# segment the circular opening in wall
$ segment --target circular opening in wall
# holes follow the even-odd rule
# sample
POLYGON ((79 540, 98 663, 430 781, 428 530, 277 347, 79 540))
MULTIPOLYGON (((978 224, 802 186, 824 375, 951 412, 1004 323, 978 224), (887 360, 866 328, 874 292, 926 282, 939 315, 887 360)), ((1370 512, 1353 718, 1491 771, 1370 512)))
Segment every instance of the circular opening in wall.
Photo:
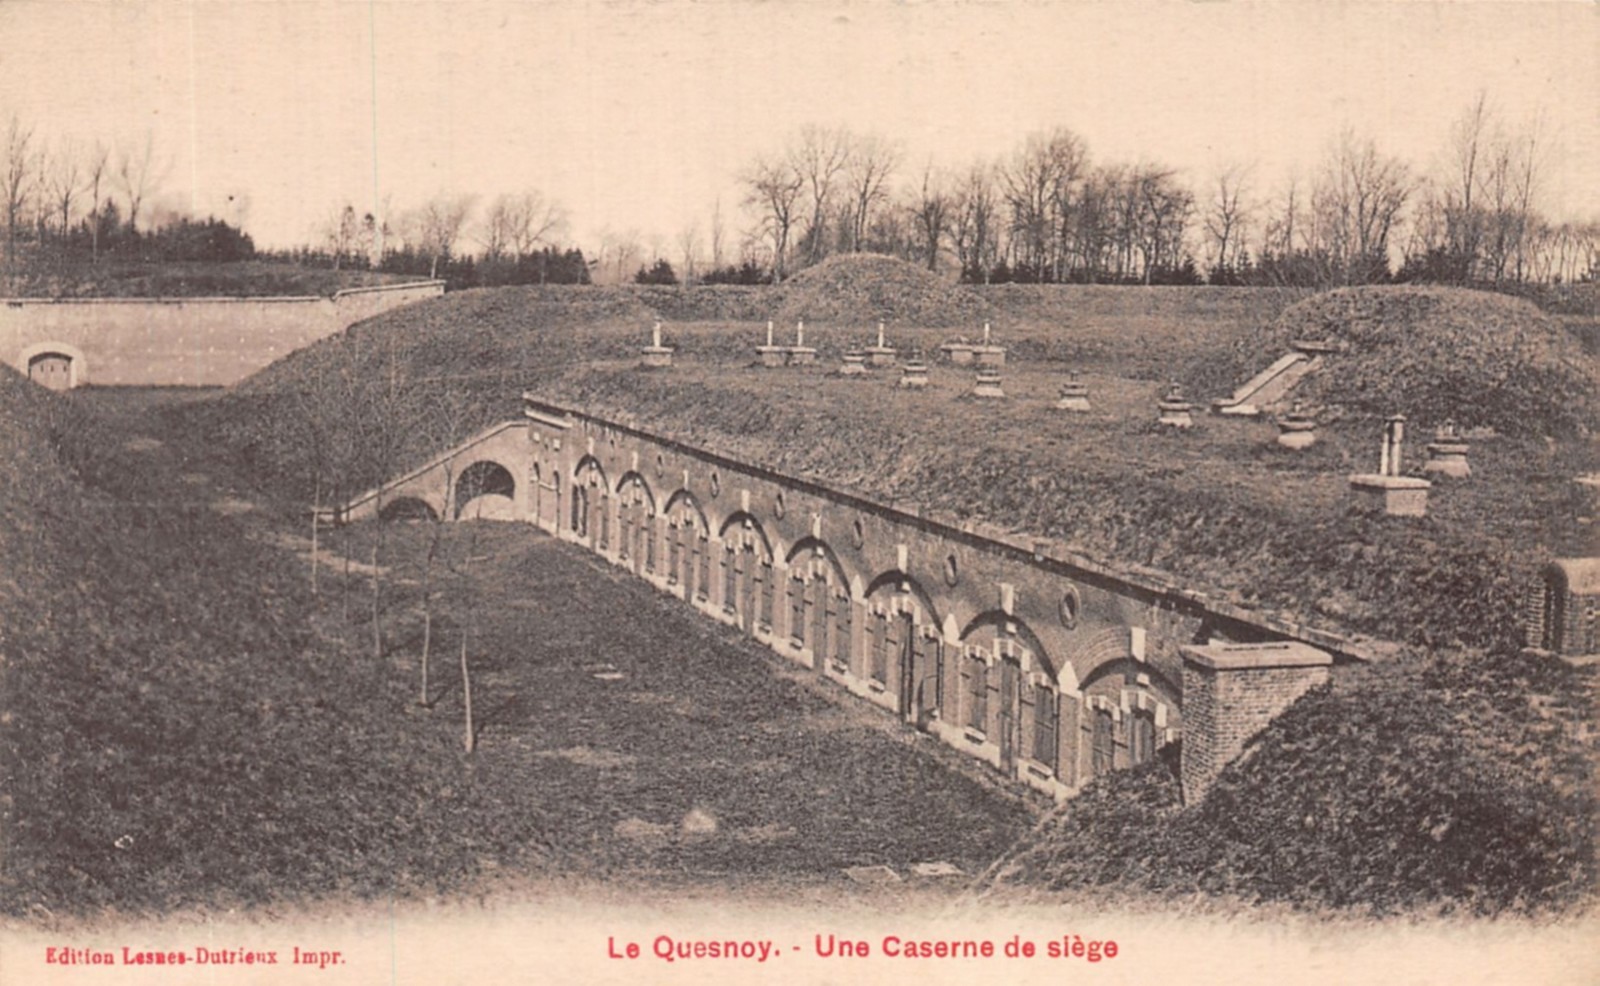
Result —
POLYGON ((774 513, 777 518, 781 519, 785 516, 786 510, 786 505, 785 498, 782 492, 776 494, 774 502, 774 513))
POLYGON ((1059 618, 1065 628, 1072 629, 1076 626, 1081 606, 1081 600, 1076 588, 1069 586, 1061 598, 1059 605, 1059 618))
POLYGON ((713 472, 710 477, 709 482, 709 490, 712 497, 718 496, 720 492, 720 476, 717 472, 713 472))
POLYGON ((959 577, 958 564, 955 554, 949 554, 945 560, 943 571, 943 576, 946 583, 952 587, 957 584, 959 577))
POLYGON ((864 544, 864 529, 861 521, 858 519, 852 523, 852 542, 855 548, 860 549, 864 544))

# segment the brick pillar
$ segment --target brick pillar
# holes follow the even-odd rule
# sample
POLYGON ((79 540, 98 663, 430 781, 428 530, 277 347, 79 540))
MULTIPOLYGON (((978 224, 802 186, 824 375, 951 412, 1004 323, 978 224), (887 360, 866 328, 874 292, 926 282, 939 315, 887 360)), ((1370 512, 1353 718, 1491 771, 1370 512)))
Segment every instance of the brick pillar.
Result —
POLYGON ((1238 756, 1247 741, 1308 690, 1329 680, 1330 654, 1300 642, 1194 645, 1180 648, 1184 661, 1181 778, 1184 803, 1197 804, 1224 767, 1238 756))

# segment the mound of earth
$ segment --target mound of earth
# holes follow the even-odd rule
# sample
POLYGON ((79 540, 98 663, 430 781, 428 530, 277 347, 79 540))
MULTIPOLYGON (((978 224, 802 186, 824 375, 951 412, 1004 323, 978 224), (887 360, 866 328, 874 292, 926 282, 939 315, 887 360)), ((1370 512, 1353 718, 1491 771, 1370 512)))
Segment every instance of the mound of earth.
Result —
MULTIPOLYGON (((1416 427, 1431 429, 1449 419, 1464 427, 1487 427, 1503 434, 1566 437, 1591 433, 1600 427, 1600 365, 1561 325, 1528 301, 1491 293, 1444 287, 1395 286, 1341 289, 1315 296, 1286 309, 1274 325, 1239 342, 1234 350, 1233 385, 1243 381, 1298 340, 1324 341, 1347 347, 1298 387, 1296 397, 1322 407, 1337 407, 1364 418, 1403 412, 1416 427)), ((1221 381, 1209 380, 1208 391, 1231 389, 1221 381)))
POLYGON ((832 257, 794 276, 783 287, 783 299, 775 317, 779 322, 791 324, 797 320, 831 324, 857 324, 870 327, 879 321, 901 327, 962 328, 971 331, 980 330, 983 322, 993 316, 991 306, 970 289, 947 281, 918 266, 886 256, 853 254, 832 257))
POLYGON ((1098 779, 1027 837, 989 877, 992 886, 1047 893, 1104 887, 1231 895, 1251 901, 1281 901, 1300 908, 1336 908, 1389 913, 1419 908, 1497 913, 1559 912, 1592 899, 1595 888, 1593 678, 1553 664, 1534 665, 1509 652, 1466 660, 1439 658, 1350 671, 1302 698, 1252 741, 1246 756, 1226 769, 1201 803, 1183 807, 1169 762, 1098 779))

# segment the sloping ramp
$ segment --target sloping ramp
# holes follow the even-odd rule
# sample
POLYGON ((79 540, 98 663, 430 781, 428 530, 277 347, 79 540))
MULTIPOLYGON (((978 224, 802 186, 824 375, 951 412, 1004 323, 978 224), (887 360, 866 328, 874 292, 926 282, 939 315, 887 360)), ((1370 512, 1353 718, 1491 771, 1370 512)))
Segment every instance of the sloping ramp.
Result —
POLYGON ((528 499, 527 480, 532 457, 527 445, 526 420, 518 419, 495 424, 404 474, 351 498, 337 510, 334 520, 346 522, 390 516, 390 511, 400 506, 419 504, 438 519, 455 519, 463 503, 488 493, 482 517, 497 519, 525 518, 528 499))
POLYGON ((1295 343, 1295 349, 1281 357, 1234 391, 1230 397, 1213 401, 1213 413, 1241 416, 1254 416, 1285 402, 1288 396, 1304 378, 1322 367, 1325 353, 1334 351, 1334 347, 1319 343, 1295 343))

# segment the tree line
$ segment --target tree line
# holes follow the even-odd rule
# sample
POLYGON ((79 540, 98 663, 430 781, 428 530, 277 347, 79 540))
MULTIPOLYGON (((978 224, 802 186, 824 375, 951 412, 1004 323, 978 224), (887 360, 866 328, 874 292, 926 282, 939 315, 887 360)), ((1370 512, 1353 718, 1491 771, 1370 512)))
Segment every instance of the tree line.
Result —
MULTIPOLYGON (((1600 220, 1555 220, 1539 209, 1551 144, 1536 126, 1511 126, 1481 93, 1453 122, 1433 164, 1419 169, 1352 128, 1337 134, 1312 168, 1268 185, 1250 162, 1229 163, 1197 183, 1178 169, 1158 162, 1095 161, 1085 138, 1063 126, 1025 136, 1008 154, 976 157, 962 165, 909 167, 901 143, 881 135, 808 125, 745 163, 735 175, 738 211, 731 219, 717 200, 706 222, 688 222, 674 238, 606 229, 592 254, 567 243, 568 217, 561 205, 530 189, 491 198, 444 191, 408 209, 395 210, 387 199, 371 212, 338 202, 302 247, 265 255, 314 266, 359 268, 443 278, 453 287, 526 283, 757 284, 779 282, 833 254, 860 252, 886 253, 971 282, 1332 286, 1393 281, 1419 281, 1501 287, 1593 281, 1600 273, 1600 220)), ((240 226, 164 213, 151 218, 149 203, 167 171, 150 138, 125 148, 66 140, 47 146, 14 114, 0 133, 0 197, 4 206, 6 263, 13 273, 23 251, 97 260, 106 253, 152 260, 236 260, 256 255, 240 226)))
POLYGON ((1272 189, 1258 184, 1253 165, 1224 166, 1203 187, 1190 186, 1176 169, 1157 163, 1093 162, 1085 139, 1065 127, 1029 135, 1007 155, 951 169, 926 165, 907 174, 898 144, 840 129, 802 128, 782 147, 752 158, 739 174, 741 200, 752 224, 741 245, 742 260, 780 280, 832 253, 867 251, 892 254, 935 270, 954 268, 967 282, 1192 283, 1327 286, 1401 280, 1493 285, 1590 281, 1600 274, 1600 222, 1554 222, 1537 208, 1549 148, 1537 128, 1513 129, 1498 120, 1484 95, 1452 125, 1443 165, 1420 171, 1350 128, 1338 134, 1308 177, 1294 176, 1272 189))

